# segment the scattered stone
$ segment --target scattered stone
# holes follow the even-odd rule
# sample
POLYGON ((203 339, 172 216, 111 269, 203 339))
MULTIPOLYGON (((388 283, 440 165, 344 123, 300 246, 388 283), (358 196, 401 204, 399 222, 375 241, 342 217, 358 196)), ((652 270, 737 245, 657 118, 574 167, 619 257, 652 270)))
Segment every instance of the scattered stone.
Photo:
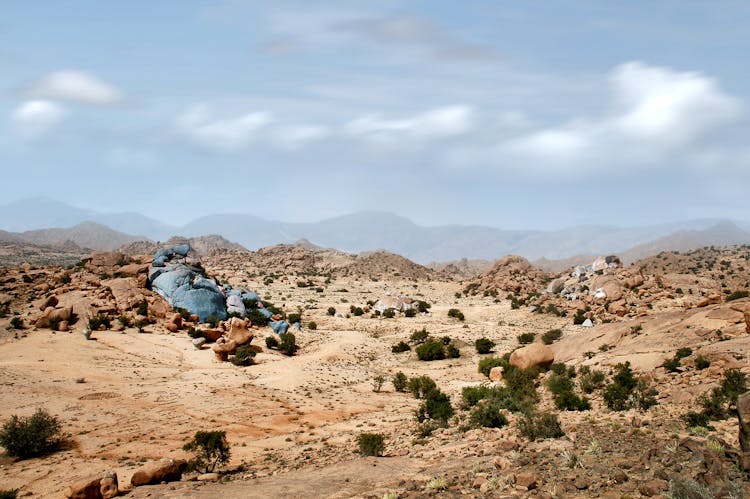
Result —
POLYGON ((183 472, 187 465, 186 460, 167 458, 159 461, 155 461, 147 464, 135 472, 131 479, 131 485, 135 487, 143 485, 147 485, 180 480, 183 472))

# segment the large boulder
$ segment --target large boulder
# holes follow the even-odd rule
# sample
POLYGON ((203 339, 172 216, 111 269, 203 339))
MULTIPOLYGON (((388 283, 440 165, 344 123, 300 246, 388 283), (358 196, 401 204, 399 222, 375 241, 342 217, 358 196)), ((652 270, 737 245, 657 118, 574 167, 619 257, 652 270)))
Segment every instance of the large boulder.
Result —
POLYGON ((59 308, 47 307, 40 318, 35 322, 35 327, 42 328, 50 327, 51 323, 58 323, 65 322, 70 323, 73 316, 73 310, 72 306, 59 308))
POLYGON ((511 354, 509 361, 510 364, 521 369, 526 369, 537 366, 544 367, 550 366, 554 361, 554 353, 550 347, 539 343, 535 343, 518 349, 511 354))
POLYGON ((736 405, 739 423, 739 439, 741 450, 746 453, 750 453, 750 392, 747 392, 738 397, 736 405))
POLYGON ((117 474, 113 471, 108 471, 102 475, 98 475, 80 480, 72 484, 67 491, 66 496, 71 499, 110 499, 117 496, 119 491, 117 474))
POLYGON ((177 481, 181 479, 183 472, 187 466, 187 461, 180 459, 165 458, 159 461, 151 462, 140 468, 132 475, 131 481, 131 485, 135 487, 145 485, 157 484, 164 482, 177 481))
POLYGON ((246 317, 246 309, 241 296, 238 294, 233 294, 228 296, 226 301, 228 314, 237 313, 242 317, 246 317))

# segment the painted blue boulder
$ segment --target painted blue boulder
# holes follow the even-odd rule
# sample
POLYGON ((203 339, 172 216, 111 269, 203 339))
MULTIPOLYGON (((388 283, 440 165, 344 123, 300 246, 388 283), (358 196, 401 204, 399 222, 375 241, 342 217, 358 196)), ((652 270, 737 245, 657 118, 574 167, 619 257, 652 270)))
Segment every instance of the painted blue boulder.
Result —
POLYGON ((280 321, 269 321, 268 325, 272 328, 274 332, 280 335, 287 333, 289 326, 287 321, 282 320, 280 321))

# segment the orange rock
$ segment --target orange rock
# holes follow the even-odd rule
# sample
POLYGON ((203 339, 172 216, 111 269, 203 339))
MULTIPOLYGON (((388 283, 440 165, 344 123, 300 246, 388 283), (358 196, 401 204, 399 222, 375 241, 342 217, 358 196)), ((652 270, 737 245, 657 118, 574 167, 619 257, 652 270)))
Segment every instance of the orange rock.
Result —
POLYGON ((540 366, 544 367, 551 365, 554 361, 554 353, 550 347, 539 343, 535 343, 518 349, 513 352, 510 357, 509 363, 521 369, 526 369, 531 367, 540 366))

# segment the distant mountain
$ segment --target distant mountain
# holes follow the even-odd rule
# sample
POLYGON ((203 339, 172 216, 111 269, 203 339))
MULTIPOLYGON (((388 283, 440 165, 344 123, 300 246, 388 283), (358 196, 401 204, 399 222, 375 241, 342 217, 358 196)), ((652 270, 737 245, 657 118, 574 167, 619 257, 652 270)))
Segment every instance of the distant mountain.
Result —
POLYGON ((18 234, 22 241, 40 246, 59 247, 70 247, 71 242, 81 248, 102 251, 110 251, 129 243, 144 239, 143 237, 133 236, 116 231, 103 225, 91 222, 84 222, 69 228, 57 228, 28 231, 18 234))
MULTIPOLYGON (((0 229, 13 232, 53 227, 71 227, 86 222, 94 222, 109 227, 116 232, 112 237, 117 243, 108 244, 104 236, 86 236, 81 228, 69 238, 78 244, 115 247, 140 238, 129 234, 138 234, 155 241, 164 241, 175 235, 188 238, 216 234, 250 250, 278 244, 290 244, 303 239, 316 246, 333 248, 352 253, 381 249, 401 255, 419 263, 452 261, 463 258, 493 260, 504 255, 515 254, 531 260, 546 258, 545 265, 556 265, 555 261, 583 255, 624 254, 633 248, 633 255, 648 254, 676 244, 675 249, 711 245, 750 242, 745 228, 750 228, 748 222, 738 222, 741 226, 716 219, 691 221, 642 227, 582 226, 552 231, 526 230, 505 230, 492 227, 453 225, 423 227, 393 213, 370 211, 353 213, 312 223, 288 223, 260 218, 249 214, 218 214, 201 217, 179 228, 136 213, 101 214, 44 198, 36 198, 0 206, 0 229)), ((54 232, 39 236, 44 240, 58 241, 64 236, 54 232)))

